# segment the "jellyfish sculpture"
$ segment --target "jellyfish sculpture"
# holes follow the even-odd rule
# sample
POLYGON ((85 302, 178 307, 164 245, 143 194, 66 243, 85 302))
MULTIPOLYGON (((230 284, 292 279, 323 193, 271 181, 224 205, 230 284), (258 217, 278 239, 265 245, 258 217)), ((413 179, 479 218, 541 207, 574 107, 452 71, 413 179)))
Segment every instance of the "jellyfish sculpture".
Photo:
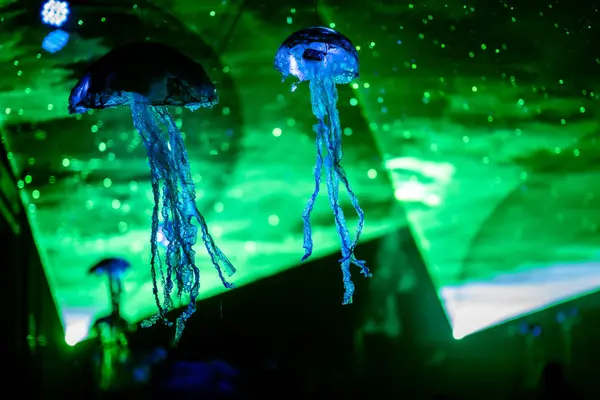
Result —
POLYGON ((120 315, 120 300, 124 290, 123 283, 123 275, 130 267, 130 263, 120 258, 108 258, 100 261, 89 270, 90 274, 107 276, 109 281, 109 288, 112 307, 111 314, 95 321, 93 328, 101 345, 98 349, 94 359, 95 371, 99 386, 103 390, 113 389, 123 383, 125 376, 123 370, 130 358, 130 354, 126 333, 128 324, 120 315))
POLYGON ((109 287, 112 310, 111 315, 115 317, 120 317, 120 304, 121 296, 124 290, 123 285, 123 275, 130 268, 130 263, 123 259, 119 258, 108 258, 102 260, 93 266, 89 271, 90 274, 99 275, 107 275, 109 282, 109 287))
POLYGON ((195 303, 199 293, 200 277, 193 248, 197 238, 198 229, 211 260, 224 286, 228 288, 234 287, 225 277, 235 274, 235 268, 213 241, 204 218, 197 207, 195 188, 183 139, 166 106, 182 106, 193 111, 202 107, 210 107, 218 102, 215 88, 203 67, 178 51, 166 45, 148 42, 128 44, 111 51, 90 65, 72 90, 69 99, 69 112, 73 114, 120 106, 131 107, 134 127, 138 130, 146 149, 151 172, 151 182, 154 200, 151 235, 151 272, 153 283, 153 291, 158 310, 156 315, 143 322, 141 326, 149 326, 160 320, 171 326, 165 315, 173 306, 171 295, 176 290, 176 296, 189 295, 189 304, 177 320, 175 342, 180 338, 186 321, 195 311, 195 303), (158 234, 160 219, 166 228, 162 232, 168 244, 163 262, 159 253, 158 234), (159 294, 159 279, 162 285, 162 301, 159 294))
POLYGON ((356 259, 354 252, 364 225, 364 214, 350 185, 341 164, 342 156, 342 133, 337 106, 338 95, 336 84, 347 84, 359 75, 359 64, 357 52, 349 39, 332 29, 321 27, 312 27, 295 32, 284 41, 276 53, 275 66, 283 76, 283 81, 289 74, 300 80, 292 85, 293 92, 302 81, 309 81, 312 110, 318 121, 315 126, 317 158, 314 172, 315 188, 303 213, 304 231, 304 262, 312 253, 313 245, 311 234, 310 215, 319 192, 322 172, 324 171, 330 205, 334 214, 336 229, 341 241, 341 264, 344 286, 343 304, 351 303, 354 290, 350 269, 351 265, 359 266, 363 275, 370 277, 371 275, 364 261, 356 259), (344 186, 358 216, 358 224, 353 238, 348 229, 339 199, 340 184, 344 186))

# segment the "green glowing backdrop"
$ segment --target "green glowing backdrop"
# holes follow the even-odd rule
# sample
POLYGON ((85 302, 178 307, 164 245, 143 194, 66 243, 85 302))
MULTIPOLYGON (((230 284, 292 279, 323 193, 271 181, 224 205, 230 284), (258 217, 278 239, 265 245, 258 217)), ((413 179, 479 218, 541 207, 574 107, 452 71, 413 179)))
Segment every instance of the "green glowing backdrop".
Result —
MULTIPOLYGON (((67 116, 67 99, 78 73, 92 60, 125 41, 149 39, 169 43, 203 64, 218 87, 221 103, 209 111, 172 110, 185 137, 200 198, 199 203, 219 244, 239 269, 234 281, 239 286, 297 266, 302 253, 301 212, 313 188, 311 171, 314 163, 313 122, 307 84, 292 94, 272 66, 274 54, 282 40, 295 30, 320 22, 352 38, 361 60, 361 78, 340 89, 340 108, 346 150, 344 165, 366 212, 365 241, 408 224, 416 237, 457 338, 561 300, 600 288, 599 240, 600 204, 599 174, 597 53, 591 52, 593 10, 574 12, 559 4, 537 1, 516 8, 509 2, 430 0, 415 2, 374 0, 367 8, 340 0, 318 1, 318 16, 311 1, 239 0, 91 1, 72 1, 70 18, 63 28, 71 36, 65 48, 53 54, 41 49, 43 38, 54 29, 40 21, 41 1, 0 1, 0 126, 19 182, 46 271, 70 342, 84 338, 91 319, 108 311, 107 291, 98 278, 87 275, 87 268, 102 257, 120 255, 134 264, 126 279, 125 317, 133 323, 155 311, 149 273, 149 219, 152 203, 145 152, 127 109, 113 109, 75 117, 67 116)), ((322 199, 314 212, 316 256, 338 252, 339 245, 326 200, 322 199)), ((224 290, 200 248, 197 261, 203 271, 203 297, 214 295, 224 290)))

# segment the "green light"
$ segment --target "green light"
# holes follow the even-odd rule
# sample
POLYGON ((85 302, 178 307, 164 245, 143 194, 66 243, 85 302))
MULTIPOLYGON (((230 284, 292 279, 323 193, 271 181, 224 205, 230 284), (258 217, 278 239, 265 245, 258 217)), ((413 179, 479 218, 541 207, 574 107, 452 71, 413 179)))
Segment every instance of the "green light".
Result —
MULTIPOLYGON (((600 128, 594 117, 600 96, 578 80, 560 79, 560 69, 545 69, 542 61, 498 42, 519 43, 533 22, 540 30, 540 41, 533 43, 532 54, 544 53, 544 46, 552 46, 557 54, 571 54, 567 43, 550 40, 558 30, 549 23, 520 20, 491 42, 474 36, 464 43, 475 15, 469 6, 442 12, 457 12, 467 18, 431 14, 421 6, 403 3, 413 22, 381 21, 381 29, 362 24, 343 8, 319 7, 323 24, 348 34, 360 53, 361 77, 339 88, 339 109, 344 138, 344 168, 366 210, 365 241, 410 227, 458 338, 523 314, 600 285, 593 276, 567 282, 546 296, 540 281, 553 283, 552 270, 567 259, 586 260, 594 250, 581 242, 581 232, 593 242, 596 234, 597 211, 584 201, 600 197, 593 168, 583 172, 597 150, 581 139, 600 128), (492 285, 493 281, 518 279, 526 269, 539 272, 525 291, 516 284, 492 285), (454 288, 471 301, 461 303, 448 293, 454 288), (537 70, 535 86, 528 76, 537 70), (540 173, 539 165, 555 166, 540 173), (582 169, 582 173, 569 173, 570 167, 582 169), (508 306, 506 299, 519 299, 508 306)), ((125 281, 128 292, 122 308, 124 318, 133 323, 156 312, 148 270, 149 223, 153 201, 143 141, 132 128, 131 114, 124 108, 90 112, 73 117, 67 114, 67 101, 72 84, 66 62, 96 59, 108 49, 81 31, 80 46, 54 56, 21 42, 12 44, 15 30, 3 29, 0 38, 7 71, 0 93, 0 128, 11 155, 18 188, 39 232, 36 242, 44 259, 45 271, 66 328, 65 340, 73 345, 86 336, 94 318, 107 314, 106 282, 81 277, 85 270, 106 253, 126 255, 134 266, 125 281)), ((309 84, 300 84, 297 96, 287 93, 289 86, 277 84, 278 77, 270 71, 273 54, 292 24, 307 24, 315 10, 309 7, 287 10, 280 17, 280 35, 270 31, 259 40, 248 35, 234 35, 236 51, 228 51, 208 70, 222 99, 220 105, 192 113, 182 107, 170 107, 177 127, 184 128, 199 205, 206 214, 210 232, 239 269, 233 283, 250 283, 299 265, 302 249, 301 213, 314 187, 315 119, 308 100, 309 84), (260 64, 242 62, 259 54, 260 64)), ((340 251, 333 220, 315 217, 316 258, 340 251)), ((183 4, 175 14, 191 30, 199 16, 212 22, 201 29, 207 38, 218 37, 217 7, 196 13, 183 4)), ((201 299, 224 292, 218 279, 211 271, 202 246, 196 246, 197 258, 203 275, 201 299)), ((195 35, 182 28, 176 45, 202 62, 195 35)), ((128 19, 116 12, 110 19, 93 17, 88 28, 103 27, 128 19)), ((256 18, 241 18, 237 32, 255 31, 256 18)), ((144 32, 151 40, 160 40, 151 23, 144 32)), ((83 20, 74 19, 73 33, 82 29, 83 20)))
POLYGON ((274 226, 275 226, 279 225, 280 221, 280 220, 278 216, 273 214, 268 217, 268 221, 269 225, 274 226))

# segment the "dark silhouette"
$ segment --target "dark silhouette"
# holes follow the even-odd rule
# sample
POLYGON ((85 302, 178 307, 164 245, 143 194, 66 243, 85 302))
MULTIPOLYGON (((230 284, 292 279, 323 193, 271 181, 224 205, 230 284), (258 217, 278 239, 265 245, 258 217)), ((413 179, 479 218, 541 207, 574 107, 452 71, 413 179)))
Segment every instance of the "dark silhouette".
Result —
POLYGON ((548 362, 543 368, 538 387, 536 398, 539 399, 579 399, 581 397, 573 385, 566 379, 563 365, 558 362, 548 362))

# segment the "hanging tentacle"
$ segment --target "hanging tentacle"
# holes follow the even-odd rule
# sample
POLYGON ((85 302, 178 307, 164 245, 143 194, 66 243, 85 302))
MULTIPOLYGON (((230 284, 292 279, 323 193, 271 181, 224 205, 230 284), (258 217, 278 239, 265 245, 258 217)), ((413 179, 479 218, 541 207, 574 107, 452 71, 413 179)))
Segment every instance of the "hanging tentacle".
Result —
MULTIPOLYGON (((334 82, 330 79, 324 79, 322 83, 324 88, 324 105, 331 126, 330 133, 330 151, 333 156, 333 167, 339 179, 345 187, 348 196, 358 217, 358 222, 356 228, 353 242, 351 246, 351 253, 350 258, 354 257, 354 249, 358 244, 364 225, 364 212, 360 206, 358 199, 351 187, 341 163, 343 156, 341 124, 337 108, 338 92, 334 82)), ((363 275, 370 277, 371 275, 364 261, 353 258, 352 263, 360 267, 363 275)))
POLYGON ((342 258, 340 261, 344 286, 343 305, 351 303, 354 290, 354 285, 352 281, 350 267, 353 254, 352 241, 347 226, 342 208, 339 202, 339 178, 334 168, 335 158, 335 153, 332 152, 331 141, 331 130, 329 129, 323 132, 323 140, 326 145, 328 150, 325 157, 325 169, 330 206, 333 212, 337 231, 341 241, 341 248, 342 258))
MULTIPOLYGON (((162 306, 159 295, 157 276, 157 269, 162 273, 162 267, 159 253, 157 237, 159 223, 158 218, 160 203, 160 176, 156 174, 151 174, 151 183, 154 201, 153 214, 152 212, 151 247, 151 273, 153 288, 153 293, 158 310, 158 314, 142 322, 142 326, 150 326, 160 319, 164 320, 167 310, 162 306)), ((156 151, 154 147, 160 144, 153 144, 149 136, 149 128, 146 122, 150 120, 150 114, 147 109, 146 105, 133 101, 131 106, 134 126, 140 134, 148 153, 148 159, 151 166, 160 164, 155 159, 155 155, 156 151)))
POLYGON ((196 218, 199 224, 204 244, 211 258, 212 263, 217 271, 222 282, 225 287, 230 288, 234 286, 226 280, 225 275, 232 276, 236 271, 233 265, 223 253, 216 245, 212 237, 208 231, 208 227, 204 218, 197 208, 195 201, 195 190, 191 175, 186 151, 181 137, 177 128, 168 111, 164 108, 157 108, 157 112, 160 117, 162 122, 166 125, 169 132, 170 138, 174 139, 176 149, 172 150, 176 152, 178 158, 177 161, 184 168, 178 168, 178 172, 187 197, 189 200, 189 206, 191 214, 196 218))
MULTIPOLYGON (((164 299, 163 308, 169 310, 173 308, 173 304, 171 296, 174 288, 173 273, 180 268, 180 264, 186 261, 181 256, 181 239, 178 234, 181 229, 181 206, 178 198, 179 188, 177 177, 170 172, 177 168, 172 155, 169 145, 164 136, 163 131, 158 120, 154 109, 152 108, 149 113, 148 124, 151 142, 157 150, 153 153, 158 155, 160 169, 159 177, 163 181, 162 206, 162 210, 161 215, 163 219, 163 232, 168 242, 165 257, 166 272, 161 269, 161 279, 163 283, 163 295, 164 299)), ((178 297, 181 297, 181 283, 177 278, 176 280, 178 287, 178 297)))
POLYGON ((174 287, 173 276, 177 285, 177 297, 188 293, 190 298, 186 309, 177 320, 175 343, 180 339, 187 320, 195 312, 200 286, 200 271, 195 264, 195 252, 193 248, 197 240, 198 229, 193 223, 194 217, 199 224, 203 240, 219 276, 225 287, 230 288, 234 286, 225 279, 225 274, 230 276, 235 272, 235 268, 216 245, 208 232, 205 220, 196 207, 195 198, 195 190, 191 175, 187 154, 182 138, 174 122, 166 109, 162 107, 149 107, 139 102, 132 102, 134 125, 138 130, 147 149, 149 162, 153 171, 151 180, 154 200, 152 219, 151 248, 152 249, 151 268, 154 296, 159 310, 158 314, 144 321, 141 326, 149 326, 162 319, 167 323, 166 314, 173 306, 171 297, 174 287), (160 256, 157 241, 159 219, 159 211, 163 221, 163 233, 168 242, 163 266, 160 256), (163 285, 163 301, 158 297, 158 274, 163 285), (167 129, 168 141, 163 126, 167 129))
POLYGON ((185 262, 180 262, 180 268, 176 270, 177 276, 177 281, 184 285, 184 291, 190 295, 190 300, 186 309, 178 319, 175 340, 181 336, 186 322, 196 310, 195 304, 199 294, 200 284, 200 272, 193 262, 195 253, 192 247, 196 242, 198 228, 192 224, 192 218, 196 219, 200 228, 202 238, 208 253, 221 281, 226 288, 235 287, 224 277, 233 275, 236 271, 232 264, 224 254, 216 245, 208 230, 207 224, 204 218, 197 208, 195 200, 196 196, 187 154, 181 135, 166 108, 158 107, 154 109, 160 122, 166 126, 169 137, 169 142, 173 159, 176 166, 177 175, 181 186, 181 209, 186 211, 180 223, 185 225, 177 231, 182 233, 186 236, 180 239, 185 262))
POLYGON ((352 264, 358 266, 366 277, 371 275, 364 261, 356 259, 353 253, 362 232, 364 221, 364 213, 360 207, 357 198, 351 189, 344 171, 341 166, 341 160, 343 156, 341 137, 341 127, 336 106, 337 102, 337 90, 333 81, 325 77, 310 80, 310 87, 313 113, 319 121, 319 128, 317 132, 318 140, 323 144, 325 156, 324 163, 330 206, 333 212, 337 231, 340 238, 342 258, 340 260, 345 290, 343 300, 343 304, 351 303, 354 290, 354 285, 352 281, 350 268, 352 264), (339 188, 340 180, 345 187, 359 219, 355 234, 352 240, 339 199, 339 188))
POLYGON ((315 187, 313 192, 307 203, 302 215, 304 228, 304 238, 303 247, 305 251, 301 261, 304 261, 312 255, 313 246, 312 235, 312 229, 310 219, 311 213, 320 190, 321 177, 323 165, 323 158, 322 153, 324 145, 322 141, 320 131, 326 127, 320 122, 313 127, 316 134, 316 150, 317 154, 316 159, 316 164, 314 170, 314 175, 315 187))

